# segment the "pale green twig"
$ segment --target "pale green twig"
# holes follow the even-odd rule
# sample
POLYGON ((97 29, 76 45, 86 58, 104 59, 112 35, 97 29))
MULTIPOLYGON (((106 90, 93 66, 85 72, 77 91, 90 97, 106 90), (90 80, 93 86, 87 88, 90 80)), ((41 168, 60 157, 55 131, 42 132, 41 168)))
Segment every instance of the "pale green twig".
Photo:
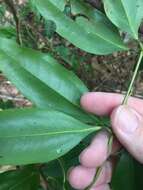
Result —
POLYGON ((66 180, 66 173, 61 159, 57 159, 59 163, 62 170, 63 176, 63 190, 66 190, 65 186, 66 180))
MULTIPOLYGON (((132 92, 133 86, 138 73, 139 68, 143 57, 143 47, 142 43, 139 42, 141 48, 141 52, 140 53, 139 58, 136 65, 135 70, 132 77, 130 84, 128 88, 128 90, 125 96, 122 104, 125 105, 123 104, 127 104, 128 99, 132 92)), ((96 173, 92 182, 86 189, 86 190, 90 190, 92 186, 96 184, 97 180, 101 173, 103 166, 103 165, 97 169, 96 173)), ((113 141, 113 136, 111 133, 111 135, 108 142, 108 149, 109 153, 111 153, 113 141)), ((110 129, 109 132, 111 132, 110 129)))
POLYGON ((93 180, 91 184, 90 184, 86 190, 90 190, 93 185, 95 186, 99 176, 100 176, 102 169, 102 167, 98 167, 98 168, 95 175, 93 180))
POLYGON ((143 57, 143 50, 141 50, 139 58, 137 64, 135 68, 135 70, 132 77, 128 90, 126 94, 122 103, 123 105, 127 104, 128 99, 132 91, 134 82, 137 76, 138 71, 143 57))

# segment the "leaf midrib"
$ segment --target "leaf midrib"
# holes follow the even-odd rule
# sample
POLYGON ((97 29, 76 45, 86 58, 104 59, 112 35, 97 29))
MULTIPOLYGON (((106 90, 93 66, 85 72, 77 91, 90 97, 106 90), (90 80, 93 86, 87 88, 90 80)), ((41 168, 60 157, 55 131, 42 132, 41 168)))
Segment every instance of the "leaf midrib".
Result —
MULTIPOLYGON (((46 83, 35 75, 30 71, 26 69, 28 68, 26 68, 22 65, 20 63, 20 67, 21 67, 30 74, 38 80, 40 81, 46 86, 57 94, 62 97, 66 100, 70 102, 70 103, 79 108, 81 107, 79 105, 74 103, 65 97, 60 93, 56 91, 52 88, 46 83)), ((17 60, 13 57, 15 56, 9 56, 9 54, 7 54, 7 53, 3 51, 6 55, 17 62, 17 60)))
POLYGON ((44 133, 32 134, 16 135, 12 136, 0 136, 0 139, 11 138, 18 138, 27 137, 31 137, 46 136, 52 136, 56 135, 69 134, 76 133, 74 134, 78 133, 76 134, 81 133, 92 132, 97 131, 101 129, 101 127, 97 126, 93 127, 91 127, 86 129, 72 130, 66 131, 62 131, 48 132, 44 133))
MULTIPOLYGON (((77 104, 75 104, 62 95, 58 92, 56 91, 44 82, 33 74, 33 73, 26 69, 21 65, 18 65, 27 72, 38 80, 50 89, 52 90, 50 91, 52 91, 62 98, 67 101, 72 105, 76 107, 81 110, 80 106, 77 104)), ((17 63, 17 61, 13 56, 9 56, 8 52, 7 54, 4 50, 1 51, 5 54, 6 54, 7 57, 11 57, 9 58, 12 59, 17 63)), ((32 102, 34 101, 32 100, 31 100, 32 102)), ((30 97, 29 99, 31 99, 30 97)), ((64 113, 66 113, 65 111, 64 113)))
POLYGON ((135 31, 132 25, 132 21, 131 23, 130 18, 125 8, 122 0, 120 0, 121 2, 121 4, 124 10, 127 20, 133 34, 136 39, 138 39, 138 36, 137 36, 135 31))
POLYGON ((105 41, 108 42, 108 43, 113 45, 122 49, 124 48, 125 50, 125 47, 121 45, 119 45, 115 43, 114 42, 107 39, 108 38, 104 38, 104 36, 103 36, 98 33, 99 34, 95 33, 97 34, 91 33, 94 35, 95 35, 105 41))
MULTIPOLYGON (((94 33, 96 34, 92 33, 93 34, 95 35, 104 41, 109 43, 110 44, 111 44, 121 49, 125 49, 125 47, 111 42, 110 40, 106 39, 98 34, 96 33, 94 33)), ((77 24, 77 26, 81 28, 78 24, 74 22, 70 19, 64 15, 63 15, 65 18, 69 20, 69 22, 71 22, 75 24, 77 24)), ((53 8, 54 6, 56 10, 57 8, 57 10, 61 15, 62 12, 53 4, 48 0, 49 3, 52 4, 53 8)), ((85 35, 88 35, 90 34, 86 34, 88 33, 85 31, 85 35)), ((42 12, 40 11, 39 11, 40 13, 42 12)), ((38 8, 38 10, 39 10, 39 9, 38 8)), ((47 12, 47 9, 46 10, 47 12)))

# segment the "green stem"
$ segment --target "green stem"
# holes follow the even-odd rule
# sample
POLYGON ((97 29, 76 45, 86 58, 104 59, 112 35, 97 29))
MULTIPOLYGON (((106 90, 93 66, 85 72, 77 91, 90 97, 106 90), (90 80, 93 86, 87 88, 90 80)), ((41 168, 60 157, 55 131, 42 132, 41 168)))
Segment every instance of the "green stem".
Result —
POLYGON ((127 104, 128 99, 132 91, 133 85, 135 80, 140 66, 143 56, 143 50, 141 50, 139 58, 134 72, 132 78, 127 92, 125 96, 122 104, 124 105, 127 104))
POLYGON ((66 175, 64 167, 61 159, 57 159, 59 163, 62 170, 63 176, 63 190, 66 190, 65 184, 66 182, 66 175))
MULTIPOLYGON (((143 46, 140 42, 141 51, 139 57, 139 58, 136 65, 135 70, 132 77, 128 90, 125 96, 122 104, 125 105, 123 104, 127 104, 128 99, 132 91, 133 85, 135 80, 137 76, 138 71, 143 57, 143 46)), ((86 190, 90 190, 90 188, 94 185, 95 185, 96 182, 101 173, 103 166, 102 164, 102 166, 98 168, 92 183, 90 184, 86 190)), ((112 133, 109 139, 108 145, 108 149, 109 153, 110 153, 112 149, 113 137, 113 136, 112 133)))
POLYGON ((108 152, 110 155, 112 151, 113 141, 113 134, 111 134, 110 138, 109 136, 108 145, 108 152))
POLYGON ((96 185, 97 180, 100 175, 102 170, 102 166, 100 167, 98 167, 96 173, 92 182, 86 189, 86 190, 90 190, 93 185, 96 185))
MULTIPOLYGON (((95 186, 98 178, 99 178, 100 175, 102 171, 104 164, 103 162, 102 166, 98 167, 96 173, 92 182, 87 188, 86 190, 90 190, 93 185, 95 186)), ((108 149, 109 155, 111 153, 113 141, 113 136, 111 133, 111 135, 108 142, 108 149)))

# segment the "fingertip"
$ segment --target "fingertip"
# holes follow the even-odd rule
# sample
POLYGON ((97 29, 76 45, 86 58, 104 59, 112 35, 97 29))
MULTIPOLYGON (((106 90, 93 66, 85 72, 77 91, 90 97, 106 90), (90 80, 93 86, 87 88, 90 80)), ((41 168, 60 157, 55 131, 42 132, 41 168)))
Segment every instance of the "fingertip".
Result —
POLYGON ((91 92, 84 94, 81 98, 81 105, 85 111, 101 116, 102 115, 106 115, 110 114, 115 107, 120 104, 122 95, 116 94, 108 93, 100 92, 91 92))
POLYGON ((114 110, 111 116, 112 126, 112 128, 115 134, 120 142, 128 151, 131 154, 140 162, 143 163, 143 146, 142 148, 143 140, 143 119, 142 115, 132 108, 128 106, 120 106, 114 110))
POLYGON ((104 94, 105 93, 99 92, 90 92, 85 94, 81 97, 81 101, 80 101, 82 108, 88 112, 99 115, 103 115, 106 111, 105 112, 105 107, 103 107, 102 103, 103 99, 102 98, 104 94))
POLYGON ((80 163, 86 167, 92 168, 94 167, 98 167, 100 166, 106 161, 107 157, 107 152, 104 147, 103 147, 99 145, 99 146, 94 148, 90 147, 89 147, 82 152, 79 157, 79 159, 80 163))
POLYGON ((70 171, 69 176, 69 182, 73 188, 80 189, 78 190, 83 189, 84 189, 90 185, 93 180, 96 170, 93 168, 87 168, 83 166, 78 166, 74 168, 70 171))
POLYGON ((106 160, 106 156, 104 156, 104 152, 102 155, 102 152, 98 152, 98 155, 96 151, 95 153, 95 150, 91 148, 87 148, 89 149, 85 149, 81 154, 79 158, 81 164, 85 166, 90 168, 97 167, 101 166, 104 161, 106 160))
POLYGON ((126 105, 122 105, 120 106, 119 106, 113 111, 111 115, 111 119, 112 127, 117 136, 119 137, 123 135, 124 136, 128 136, 134 133, 139 126, 140 120, 141 120, 141 116, 133 109, 130 107, 126 105))
POLYGON ((92 103, 92 99, 90 98, 91 96, 91 92, 87 93, 85 93, 81 98, 80 103, 83 109, 84 109, 89 112, 90 112, 91 108, 93 104, 92 103))
POLYGON ((106 160, 108 156, 108 134, 105 132, 101 132, 97 134, 93 140, 90 146, 89 146, 84 150, 83 151, 80 155, 79 158, 80 163, 86 167, 92 168, 101 166, 106 160))

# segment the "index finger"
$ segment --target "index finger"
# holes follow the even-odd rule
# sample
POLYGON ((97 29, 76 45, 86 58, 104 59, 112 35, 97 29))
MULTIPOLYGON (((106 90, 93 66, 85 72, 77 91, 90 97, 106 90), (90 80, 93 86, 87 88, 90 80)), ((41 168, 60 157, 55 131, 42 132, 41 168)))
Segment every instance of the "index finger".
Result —
MULTIPOLYGON (((114 109, 120 105, 121 105, 124 98, 124 95, 120 94, 113 93, 95 92, 89 92, 91 93, 86 93, 86 94, 82 96, 81 101, 81 105, 85 111, 101 116, 106 115, 110 115, 113 110, 114 109)), ((143 114, 143 100, 138 98, 130 97, 128 101, 128 105, 137 111, 138 113, 143 114)))

